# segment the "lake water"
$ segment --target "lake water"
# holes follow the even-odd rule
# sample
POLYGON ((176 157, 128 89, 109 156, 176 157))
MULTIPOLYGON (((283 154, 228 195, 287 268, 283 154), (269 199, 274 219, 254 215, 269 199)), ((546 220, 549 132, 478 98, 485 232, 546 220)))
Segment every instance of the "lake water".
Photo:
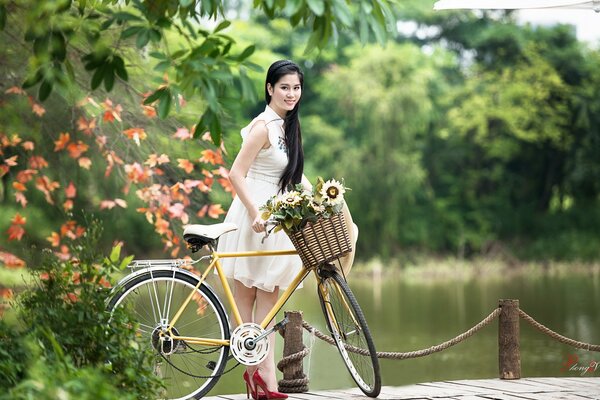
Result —
MULTIPOLYGON (((350 276, 351 286, 366 316, 378 351, 412 351, 444 342, 469 329, 484 318, 497 307, 499 299, 519 299, 521 309, 545 325, 563 335, 587 343, 600 344, 600 277, 599 273, 557 274, 534 274, 507 275, 491 279, 446 280, 431 282, 426 280, 410 281, 400 278, 374 279, 370 276, 350 276)), ((406 360, 380 360, 383 385, 394 386, 432 381, 466 379, 498 378, 498 324, 497 320, 465 341, 449 349, 426 357, 406 360)), ((583 376, 600 377, 600 353, 581 350, 559 343, 531 327, 527 322, 520 319, 522 377, 548 376, 573 377, 582 376, 581 370, 565 370, 564 365, 571 356, 578 357, 578 366, 595 367, 587 371, 583 376)), ((305 333, 304 343, 312 349, 310 358, 305 358, 304 368, 309 377, 311 390, 318 390, 355 387, 335 348, 305 333)), ((298 291, 283 309, 288 310, 303 310, 305 321, 325 332, 325 327, 312 278, 308 278, 304 288, 298 291)), ((243 366, 239 366, 221 379, 210 395, 246 392, 241 377, 243 366)), ((281 358, 282 340, 278 337, 276 360, 281 358)))

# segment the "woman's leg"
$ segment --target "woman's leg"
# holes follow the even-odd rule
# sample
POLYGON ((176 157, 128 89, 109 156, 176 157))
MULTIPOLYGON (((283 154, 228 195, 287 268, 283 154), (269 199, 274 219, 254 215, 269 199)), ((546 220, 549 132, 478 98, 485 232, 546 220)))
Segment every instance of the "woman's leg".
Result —
MULTIPOLYGON (((248 288, 242 283, 234 279, 234 299, 243 322, 253 322, 253 310, 256 299, 257 289, 255 288, 248 288)), ((245 367, 249 377, 251 377, 257 367, 245 367)), ((249 382, 250 386, 250 390, 254 391, 253 385, 249 382)))
POLYGON ((254 322, 253 316, 253 312, 254 306, 257 296, 257 289, 253 287, 249 288, 239 281, 234 280, 234 299, 240 313, 243 322, 254 322))
MULTIPOLYGON (((277 391, 277 384, 274 357, 275 334, 269 335, 270 347, 269 353, 267 357, 258 367, 260 375, 265 381, 269 390, 272 391, 277 391)), ((265 316, 271 311, 273 306, 278 301, 279 290, 277 287, 273 292, 269 292, 257 289, 256 294, 256 298, 255 323, 261 323, 265 316)), ((274 325, 274 321, 271 321, 267 329, 274 325)))

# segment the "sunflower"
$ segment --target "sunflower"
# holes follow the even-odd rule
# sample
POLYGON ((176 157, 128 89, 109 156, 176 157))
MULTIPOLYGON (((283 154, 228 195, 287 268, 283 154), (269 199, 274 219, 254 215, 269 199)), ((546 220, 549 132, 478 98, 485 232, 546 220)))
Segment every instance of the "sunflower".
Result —
POLYGON ((324 183, 321 189, 320 193, 324 198, 328 200, 329 203, 333 205, 340 204, 343 202, 343 194, 345 193, 345 189, 341 183, 333 179, 324 183))
POLYGON ((284 204, 292 207, 300 203, 302 199, 297 191, 292 191, 285 194, 281 197, 281 202, 284 204))

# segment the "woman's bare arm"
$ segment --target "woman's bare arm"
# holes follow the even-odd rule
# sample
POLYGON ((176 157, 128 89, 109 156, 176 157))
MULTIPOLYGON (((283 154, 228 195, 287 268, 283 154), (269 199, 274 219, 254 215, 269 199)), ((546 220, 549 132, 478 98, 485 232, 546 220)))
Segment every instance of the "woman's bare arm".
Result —
POLYGON ((229 173, 229 179, 241 201, 246 208, 252 220, 252 227, 254 231, 259 232, 264 231, 264 226, 261 218, 259 209, 250 196, 246 181, 246 175, 252 163, 262 148, 268 148, 270 145, 268 138, 268 131, 264 121, 257 121, 250 130, 243 143, 239 153, 236 157, 229 173))

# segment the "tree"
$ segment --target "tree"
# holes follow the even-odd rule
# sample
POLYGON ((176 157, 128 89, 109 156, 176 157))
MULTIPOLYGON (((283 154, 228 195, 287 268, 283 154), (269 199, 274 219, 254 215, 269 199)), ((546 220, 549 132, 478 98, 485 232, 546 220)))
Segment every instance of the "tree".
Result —
MULTIPOLYGON (((80 61, 91 74, 91 90, 97 89, 102 83, 109 92, 118 79, 128 81, 128 68, 121 44, 134 40, 137 48, 150 50, 149 55, 159 61, 156 68, 171 75, 173 80, 158 88, 145 100, 145 104, 158 102, 157 111, 160 118, 166 118, 179 96, 187 98, 198 96, 204 101, 205 108, 198 122, 198 132, 210 131, 214 142, 219 143, 222 130, 221 121, 235 102, 255 98, 251 82, 248 78, 248 70, 261 68, 247 60, 256 48, 253 44, 239 51, 233 38, 223 32, 231 24, 224 12, 223 2, 219 0, 128 0, 121 2, 116 0, 78 1, 67 0, 47 1, 17 0, 4 0, 0 5, 0 29, 24 21, 24 29, 22 33, 32 54, 29 73, 23 84, 24 88, 38 87, 38 99, 45 101, 54 88, 76 80, 73 63, 80 61), (170 45, 169 38, 173 33, 185 38, 185 42, 175 48, 170 45), (229 86, 237 87, 239 95, 230 98, 229 86)), ((311 26, 312 32, 306 46, 307 51, 323 47, 342 30, 356 30, 361 40, 366 42, 371 34, 381 43, 386 41, 388 27, 393 25, 393 16, 387 0, 362 0, 358 2, 313 0, 307 1, 255 0, 254 9, 261 10, 270 20, 279 15, 285 15, 293 26, 311 26)))

